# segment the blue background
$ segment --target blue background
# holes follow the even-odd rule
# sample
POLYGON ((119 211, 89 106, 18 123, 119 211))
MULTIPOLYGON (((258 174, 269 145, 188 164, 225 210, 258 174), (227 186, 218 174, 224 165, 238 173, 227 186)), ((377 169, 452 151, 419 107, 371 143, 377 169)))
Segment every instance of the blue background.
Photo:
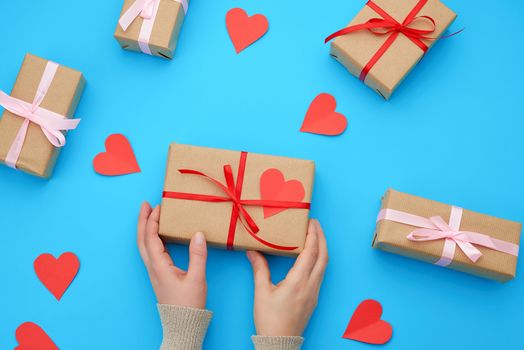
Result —
MULTIPOLYGON (((121 50, 112 36, 121 10, 121 1, 5 0, 0 15, 3 31, 0 58, 0 89, 10 92, 26 51, 83 71, 89 83, 76 114, 84 119, 78 129, 70 133, 52 179, 47 182, 0 166, 0 349, 15 348, 15 329, 25 320, 38 323, 61 349, 155 349, 161 343, 161 328, 156 309, 156 301, 135 244, 135 226, 140 203, 145 199, 157 204, 162 190, 168 144, 176 142, 313 159, 318 164, 312 216, 320 219, 327 235, 331 259, 317 309, 306 332, 305 349, 370 349, 374 347, 340 338, 357 303, 371 297, 383 303, 384 317, 394 326, 394 337, 384 349, 521 349, 524 282, 522 276, 504 285, 370 249, 380 197, 388 187, 522 222, 524 125, 522 84, 524 80, 521 20, 524 3, 510 0, 473 3, 455 0, 445 2, 460 15, 451 30, 467 27, 461 35, 438 42, 387 103, 330 57, 323 37, 344 26, 363 5, 364 1, 193 0, 183 28, 175 58, 172 62, 121 50), (66 251, 74 251, 82 261, 78 276, 59 303, 46 291, 33 272, 33 260, 44 251, 57 256, 66 251), (139 174, 108 179, 94 173, 91 162, 110 133, 123 133, 130 139, 143 171, 139 174), (333 93, 350 124, 342 136, 332 138, 298 132, 309 103, 320 92, 333 93), (265 13, 271 26, 266 36, 237 56, 225 29, 225 14, 231 7, 243 7, 250 14, 265 13)), ((249 349, 254 328, 252 318, 252 278, 249 264, 243 253, 211 250, 208 263, 209 307, 215 314, 205 342, 205 349, 249 349)), ((293 260, 285 258, 270 258, 275 282, 284 276, 293 260)), ((187 267, 186 247, 170 247, 176 263, 187 267)))

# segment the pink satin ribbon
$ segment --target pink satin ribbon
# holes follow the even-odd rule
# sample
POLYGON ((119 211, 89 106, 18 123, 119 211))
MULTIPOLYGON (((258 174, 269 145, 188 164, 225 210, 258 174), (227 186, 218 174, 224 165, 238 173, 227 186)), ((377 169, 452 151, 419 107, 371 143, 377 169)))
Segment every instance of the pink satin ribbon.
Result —
POLYGON ((377 221, 386 220, 408 225, 412 226, 419 227, 407 235, 407 239, 415 242, 432 241, 444 239, 445 241, 441 258, 435 264, 441 266, 448 266, 452 261, 454 257, 456 247, 457 245, 474 264, 483 254, 474 246, 477 245, 512 255, 518 256, 519 248, 516 244, 493 238, 485 234, 474 232, 460 230, 463 208, 452 206, 449 223, 447 223, 439 216, 427 218, 391 209, 384 209, 380 211, 378 216, 377 221))
POLYGON ((65 137, 62 131, 75 129, 80 121, 80 119, 69 119, 59 114, 40 107, 41 104, 53 80, 59 65, 49 61, 47 64, 41 79, 32 104, 8 95, 0 90, 0 105, 12 113, 23 118, 23 123, 9 150, 5 160, 6 165, 16 169, 16 162, 18 161, 27 133, 30 121, 40 126, 44 134, 52 145, 56 147, 63 147, 66 143, 65 137))
MULTIPOLYGON (((160 3, 161 0, 136 0, 120 18, 119 24, 125 32, 133 21, 140 16, 143 20, 138 39, 140 50, 144 53, 151 55, 152 53, 149 46, 150 39, 160 3)), ((187 0, 172 0, 181 4, 185 14, 187 14, 188 6, 187 0)))

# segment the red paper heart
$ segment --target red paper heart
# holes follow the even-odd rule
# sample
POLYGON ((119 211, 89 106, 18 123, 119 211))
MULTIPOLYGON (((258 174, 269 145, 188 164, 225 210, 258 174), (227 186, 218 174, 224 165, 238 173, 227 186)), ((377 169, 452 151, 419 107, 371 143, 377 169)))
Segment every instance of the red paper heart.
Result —
POLYGON ((242 8, 235 8, 228 11, 226 15, 226 26, 231 40, 237 53, 239 53, 263 36, 267 32, 269 25, 267 18, 264 15, 256 14, 250 17, 242 8))
POLYGON ((102 175, 111 176, 123 175, 140 172, 141 170, 138 164, 132 148, 129 142, 125 136, 121 134, 113 134, 108 137, 105 142, 106 152, 98 154, 93 161, 94 168, 96 172, 102 175))
POLYGON ((382 314, 382 307, 379 302, 370 299, 364 301, 357 307, 344 333, 343 338, 350 339, 366 343, 375 344, 384 344, 390 340, 393 332, 392 327, 389 323, 380 319, 382 314))
POLYGON ((30 322, 25 322, 18 327, 16 331, 15 335, 18 345, 14 350, 60 350, 51 339, 39 326, 34 323, 30 322))
MULTIPOLYGON (((278 169, 270 168, 263 173, 260 179, 260 184, 261 200, 295 201, 299 202, 303 200, 305 195, 304 187, 300 181, 296 180, 291 180, 285 181, 284 176, 278 169)), ((286 208, 281 208, 263 207, 264 215, 264 219, 286 210, 286 208)))
POLYGON ((50 254, 41 254, 34 262, 34 269, 37 276, 47 289, 54 295, 57 300, 60 300, 64 293, 72 282, 76 275, 79 269, 80 263, 76 255, 70 252, 64 253, 57 259, 50 254))
POLYGON ((300 130, 299 131, 332 136, 341 134, 347 128, 347 120, 344 115, 335 111, 336 107, 336 100, 332 95, 325 93, 320 93, 313 101, 310 105, 300 130))

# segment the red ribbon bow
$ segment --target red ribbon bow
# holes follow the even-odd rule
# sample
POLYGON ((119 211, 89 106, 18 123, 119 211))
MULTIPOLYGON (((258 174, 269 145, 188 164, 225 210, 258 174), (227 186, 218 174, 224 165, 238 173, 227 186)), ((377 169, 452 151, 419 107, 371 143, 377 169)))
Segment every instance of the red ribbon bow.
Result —
POLYGON ((432 40, 436 39, 425 35, 435 32, 436 25, 434 19, 428 16, 416 16, 428 1, 426 0, 420 0, 407 16, 401 24, 371 0, 366 4, 383 18, 373 18, 364 23, 350 26, 336 32, 332 34, 325 39, 325 43, 337 37, 354 32, 367 29, 374 34, 379 35, 390 35, 387 39, 362 70, 359 79, 363 82, 372 68, 389 48, 401 33, 411 40, 416 45, 423 50, 424 54, 428 50, 428 46, 422 41, 423 39, 432 40), (410 26, 417 22, 424 21, 430 25, 430 29, 417 29, 410 26))
POLYGON ((236 185, 234 179, 232 167, 228 164, 224 166, 224 176, 227 184, 225 184, 199 171, 190 169, 178 169, 180 173, 200 176, 209 180, 224 192, 226 196, 219 196, 167 191, 163 192, 163 198, 169 198, 210 202, 232 202, 232 212, 229 229, 227 243, 227 249, 232 250, 236 231, 237 222, 240 221, 243 226, 250 235, 259 242, 264 245, 275 249, 289 251, 297 249, 298 247, 286 246, 278 245, 265 240, 258 236, 259 228, 254 220, 243 206, 258 206, 280 208, 310 209, 310 203, 289 201, 265 200, 246 200, 241 198, 244 177, 247 157, 247 152, 241 152, 236 185))

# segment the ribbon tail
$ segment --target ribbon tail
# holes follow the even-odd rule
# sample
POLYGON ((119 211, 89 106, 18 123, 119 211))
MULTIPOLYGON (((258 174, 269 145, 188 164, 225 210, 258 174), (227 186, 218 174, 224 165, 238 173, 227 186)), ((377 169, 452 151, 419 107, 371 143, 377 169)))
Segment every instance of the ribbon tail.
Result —
MULTIPOLYGON (((233 211, 235 216, 237 216, 234 221, 240 221, 245 230, 256 240, 262 244, 269 247, 274 249, 286 251, 290 251, 294 250, 298 248, 297 246, 285 246, 272 243, 258 236, 259 228, 251 217, 247 212, 242 206, 237 206, 233 203, 233 211), (254 225, 255 230, 251 229, 254 225), (237 215, 240 213, 242 215, 237 215)), ((228 244, 228 249, 232 249, 229 245, 228 244)), ((231 242, 231 247, 232 247, 233 242, 231 242)))
POLYGON ((516 244, 510 242, 504 241, 491 237, 487 235, 474 232, 465 231, 461 233, 460 239, 469 243, 473 245, 477 245, 481 246, 501 252, 515 256, 518 256, 519 250, 519 246, 516 244))
MULTIPOLYGON (((28 112, 27 111, 24 105, 22 105, 18 99, 12 97, 4 92, 0 90, 0 105, 8 111, 18 116, 23 115, 28 112)), ((30 104, 26 103, 28 107, 30 104)))
POLYGON ((119 24, 124 31, 126 31, 131 24, 140 14, 144 8, 145 0, 136 0, 127 10, 122 16, 119 20, 119 24))
POLYGON ((76 128, 80 122, 80 119, 69 119, 59 115, 53 112, 40 108, 38 111, 38 115, 33 116, 31 120, 41 127, 42 131, 51 144, 56 147, 63 147, 66 142, 65 137, 63 131, 66 131, 76 129, 76 128))
POLYGON ((482 253, 472 244, 468 242, 457 240, 456 243, 457 243, 459 247, 470 260, 475 264, 482 255, 482 253))
POLYGON ((391 22, 388 22, 384 20, 380 20, 375 22, 370 22, 370 21, 360 24, 353 25, 342 29, 335 32, 325 38, 325 44, 337 37, 341 36, 366 29, 370 30, 374 28, 382 28, 391 26, 391 22))
POLYGON ((436 265, 444 267, 445 267, 451 264, 452 261, 455 253, 456 246, 456 242, 452 239, 447 238, 445 241, 443 250, 441 258, 434 264, 436 265))
POLYGON ((247 231, 251 236, 252 237, 262 244, 269 247, 274 249, 286 251, 290 251, 294 250, 298 248, 297 246, 288 246, 278 245, 265 240, 260 237, 247 228, 245 224, 241 219, 242 224, 247 231))
POLYGON ((187 14, 188 8, 188 1, 186 0, 174 0, 180 3, 181 4, 184 11, 184 14, 187 14))
POLYGON ((47 130, 46 128, 42 128, 42 130, 44 134, 50 143, 54 146, 59 148, 65 146, 66 142, 65 136, 64 135, 61 131, 57 130, 47 130))

